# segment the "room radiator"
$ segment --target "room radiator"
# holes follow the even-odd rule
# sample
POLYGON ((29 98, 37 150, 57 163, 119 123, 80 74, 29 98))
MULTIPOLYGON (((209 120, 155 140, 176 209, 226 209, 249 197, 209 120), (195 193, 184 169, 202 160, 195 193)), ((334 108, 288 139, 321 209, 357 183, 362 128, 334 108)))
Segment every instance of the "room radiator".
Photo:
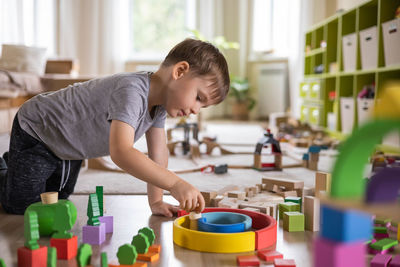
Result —
POLYGON ((270 113, 279 112, 284 112, 287 110, 289 103, 289 94, 287 76, 287 63, 266 63, 264 64, 260 64, 258 68, 258 76, 257 80, 258 96, 257 100, 258 114, 259 118, 268 118, 270 113))

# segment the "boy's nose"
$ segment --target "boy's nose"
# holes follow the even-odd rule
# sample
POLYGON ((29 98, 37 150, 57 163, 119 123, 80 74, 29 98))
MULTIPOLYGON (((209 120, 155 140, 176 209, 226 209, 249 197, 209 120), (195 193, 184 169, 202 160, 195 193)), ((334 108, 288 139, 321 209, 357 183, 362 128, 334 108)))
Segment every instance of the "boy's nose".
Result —
POLYGON ((200 108, 198 107, 194 107, 196 108, 192 108, 191 111, 192 114, 197 114, 198 113, 200 108))

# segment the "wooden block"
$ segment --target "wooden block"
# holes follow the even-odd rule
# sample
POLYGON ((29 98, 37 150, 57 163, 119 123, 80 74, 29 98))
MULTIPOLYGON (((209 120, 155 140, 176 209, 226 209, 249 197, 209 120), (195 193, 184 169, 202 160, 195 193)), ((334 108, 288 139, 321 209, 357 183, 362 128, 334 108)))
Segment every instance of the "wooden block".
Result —
POLYGON ((269 215, 269 213, 270 209, 268 205, 264 205, 266 204, 260 202, 256 202, 256 203, 247 204, 245 203, 239 204, 239 208, 242 209, 247 208, 251 208, 258 209, 259 212, 269 215))
POLYGON ((217 197, 211 199, 210 204, 211 207, 218 207, 218 203, 223 200, 224 196, 220 195, 215 196, 217 197))
POLYGON ((161 245, 159 244, 153 244, 153 245, 149 247, 148 252, 159 253, 161 252, 161 245))
POLYGON ((286 231, 291 232, 295 232, 304 231, 304 214, 296 211, 294 212, 284 212, 283 215, 283 229, 286 231))
POLYGON ((236 198, 240 200, 244 200, 246 197, 246 192, 238 191, 232 191, 228 192, 228 197, 231 198, 236 198))
POLYGON ((211 199, 215 198, 217 196, 217 192, 215 191, 201 191, 201 193, 205 201, 205 205, 206 207, 210 206, 211 199))
POLYGON ((274 262, 274 267, 296 267, 296 264, 294 260, 292 259, 275 259, 274 262))
POLYGON ((309 160, 314 162, 318 162, 319 160, 319 153, 309 153, 309 160))
POLYGON ((318 170, 318 161, 308 161, 308 169, 316 171, 318 170))
POLYGON ((138 254, 136 259, 139 260, 143 261, 152 262, 157 261, 159 258, 159 253, 147 252, 149 253, 143 254, 138 254))
POLYGON ((202 214, 201 213, 191 212, 190 211, 189 216, 190 221, 189 228, 192 230, 196 230, 197 232, 198 228, 198 221, 202 216, 202 214))
POLYGON ((239 208, 239 203, 237 203, 237 199, 233 198, 225 198, 220 201, 219 200, 218 207, 231 208, 237 208, 235 209, 239 208))
POLYGON ((274 159, 275 167, 278 169, 282 169, 282 154, 276 154, 274 155, 274 159))
POLYGON ((293 190, 295 191, 285 191, 277 192, 278 195, 281 196, 285 198, 290 196, 295 197, 299 196, 297 195, 297 191, 293 190))
POLYGON ((42 204, 54 204, 58 202, 58 192, 45 192, 40 194, 42 204))
POLYGON ((272 263, 274 260, 275 259, 283 259, 283 254, 279 253, 278 251, 270 250, 259 250, 257 254, 260 258, 268 263, 272 263))
MULTIPOLYGON (((243 210, 253 211, 256 212, 260 212, 260 209, 256 208, 248 207, 244 207, 246 208, 242 208, 243 210)), ((240 205, 239 204, 239 208, 241 208, 240 205)))
POLYGON ((259 169, 261 169, 261 155, 259 154, 254 154, 254 168, 259 169))
POLYGON ((315 194, 318 198, 319 196, 319 192, 322 191, 330 192, 331 182, 331 175, 330 173, 320 172, 316 172, 315 177, 315 194))
POLYGON ((262 178, 262 183, 265 184, 271 184, 285 187, 286 190, 291 191, 289 190, 299 189, 304 187, 304 181, 300 181, 296 180, 279 178, 262 178))
POLYGON ((305 229, 311 231, 319 231, 320 221, 320 202, 318 198, 310 196, 306 196, 305 198, 304 196, 304 204, 305 224, 305 229))
POLYGON ((240 256, 237 256, 237 265, 240 266, 260 266, 260 262, 257 256, 255 255, 244 255, 240 256))
POLYGON ((228 192, 231 191, 235 191, 239 190, 239 187, 236 185, 230 185, 226 186, 219 190, 217 192, 218 195, 224 195, 228 192))
POLYGON ((260 193, 263 189, 263 184, 256 184, 257 189, 257 193, 260 193))
POLYGON ((302 166, 305 168, 308 168, 308 160, 303 160, 302 162, 302 166))

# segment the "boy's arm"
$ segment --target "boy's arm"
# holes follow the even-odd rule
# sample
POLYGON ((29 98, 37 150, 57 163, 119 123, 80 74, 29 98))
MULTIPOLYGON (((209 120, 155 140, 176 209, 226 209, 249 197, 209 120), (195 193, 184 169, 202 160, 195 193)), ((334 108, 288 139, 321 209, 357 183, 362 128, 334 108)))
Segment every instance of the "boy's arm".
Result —
POLYGON ((160 188, 170 191, 172 196, 179 201, 180 207, 188 211, 196 210, 197 212, 201 212, 204 208, 204 199, 198 190, 191 185, 163 167, 154 162, 142 153, 133 147, 134 141, 134 129, 126 123, 116 120, 112 120, 110 129, 109 146, 111 159, 121 168, 130 174, 142 180, 152 184, 160 188))
MULTIPOLYGON (((165 132, 164 128, 151 127, 146 133, 146 138, 149 158, 164 168, 168 168, 168 152, 166 144, 166 139, 165 132)), ((178 211, 178 207, 174 206, 168 204, 163 202, 163 189, 162 189, 149 183, 147 184, 148 200, 149 204, 153 214, 166 216, 170 217, 178 211)))

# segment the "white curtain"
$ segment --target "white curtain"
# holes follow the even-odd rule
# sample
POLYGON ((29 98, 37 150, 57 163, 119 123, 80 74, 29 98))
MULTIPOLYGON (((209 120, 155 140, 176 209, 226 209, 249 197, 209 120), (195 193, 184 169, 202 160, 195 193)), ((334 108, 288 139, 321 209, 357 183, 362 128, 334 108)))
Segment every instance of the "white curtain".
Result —
POLYGON ((79 60, 80 69, 79 73, 85 75, 104 75, 124 71, 124 63, 127 59, 130 38, 129 15, 129 0, 60 0, 59 37, 58 51, 61 57, 75 58, 79 60))

